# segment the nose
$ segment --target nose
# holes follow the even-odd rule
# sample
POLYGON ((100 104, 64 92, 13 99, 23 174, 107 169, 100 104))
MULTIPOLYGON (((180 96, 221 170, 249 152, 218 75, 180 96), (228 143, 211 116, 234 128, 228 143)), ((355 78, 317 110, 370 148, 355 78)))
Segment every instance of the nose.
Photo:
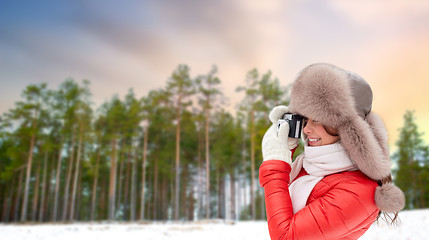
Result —
POLYGON ((307 135, 313 131, 312 125, 312 121, 310 118, 306 123, 303 130, 306 135, 307 135))

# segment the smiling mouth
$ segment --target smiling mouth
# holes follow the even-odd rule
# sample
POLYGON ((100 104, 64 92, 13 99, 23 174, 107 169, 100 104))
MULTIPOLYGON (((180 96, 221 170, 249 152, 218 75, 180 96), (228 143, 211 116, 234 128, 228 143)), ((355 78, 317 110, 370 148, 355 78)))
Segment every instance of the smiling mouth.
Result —
POLYGON ((312 142, 316 142, 322 139, 319 138, 317 139, 310 139, 309 137, 309 141, 312 142))

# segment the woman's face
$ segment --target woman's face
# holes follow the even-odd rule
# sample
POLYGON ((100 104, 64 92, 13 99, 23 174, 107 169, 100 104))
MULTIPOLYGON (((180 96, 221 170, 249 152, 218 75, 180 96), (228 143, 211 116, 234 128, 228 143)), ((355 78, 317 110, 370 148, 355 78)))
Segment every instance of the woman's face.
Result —
POLYGON ((308 139, 308 142, 309 146, 320 146, 332 144, 338 141, 339 140, 339 136, 330 135, 322 124, 314 120, 309 118, 306 122, 303 132, 307 135, 308 139))

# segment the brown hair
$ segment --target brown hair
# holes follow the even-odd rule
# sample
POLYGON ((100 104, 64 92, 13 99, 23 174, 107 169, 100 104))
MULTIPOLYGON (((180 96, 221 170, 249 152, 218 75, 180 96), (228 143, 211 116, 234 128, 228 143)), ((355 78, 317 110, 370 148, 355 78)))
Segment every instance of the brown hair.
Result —
POLYGON ((335 136, 339 136, 338 134, 338 130, 332 127, 323 125, 324 128, 326 132, 330 135, 335 136))

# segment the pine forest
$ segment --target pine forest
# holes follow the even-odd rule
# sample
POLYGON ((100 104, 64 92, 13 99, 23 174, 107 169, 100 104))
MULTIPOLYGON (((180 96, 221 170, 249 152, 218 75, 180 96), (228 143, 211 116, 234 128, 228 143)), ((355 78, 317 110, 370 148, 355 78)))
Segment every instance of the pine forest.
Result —
MULTIPOLYGON (((249 220, 266 219, 263 192, 258 181, 258 169, 262 161, 260 141, 269 125, 268 112, 275 106, 288 104, 289 86, 281 86, 279 81, 271 72, 261 73, 255 68, 243 75, 243 84, 235 90, 244 96, 234 113, 225 110, 229 99, 223 94, 217 67, 213 66, 209 72, 193 76, 188 65, 179 65, 170 75, 163 88, 149 91, 145 97, 137 98, 131 88, 123 100, 116 95, 96 108, 91 99, 90 81, 86 80, 79 82, 69 78, 54 89, 44 83, 27 85, 13 108, 1 115, 0 124, 0 222, 131 221, 194 221, 204 219, 249 220)), ((429 153, 414 122, 413 111, 404 115, 404 128, 400 129, 401 136, 397 143, 398 150, 392 157, 395 163, 395 181, 407 195, 407 208, 423 208, 429 205, 429 153)), ((295 155, 303 151, 301 147, 295 155)))

